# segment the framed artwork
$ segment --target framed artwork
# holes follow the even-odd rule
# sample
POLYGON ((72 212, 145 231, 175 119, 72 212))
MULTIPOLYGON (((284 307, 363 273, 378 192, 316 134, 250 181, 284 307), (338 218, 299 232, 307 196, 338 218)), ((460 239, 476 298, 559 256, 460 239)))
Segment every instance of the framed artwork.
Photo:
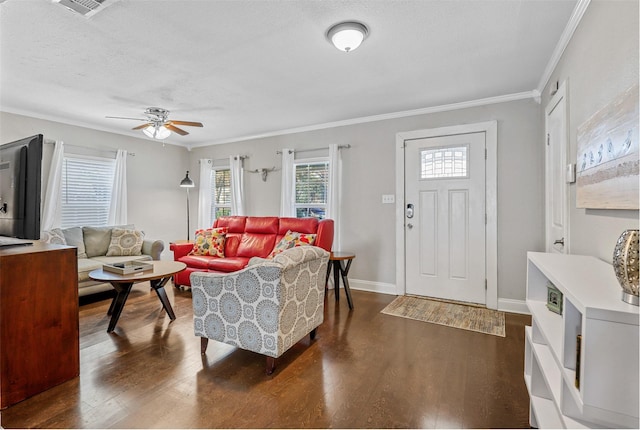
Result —
POLYGON ((576 204, 578 208, 611 209, 639 209, 639 165, 639 86, 636 84, 594 114, 577 129, 577 153, 576 204))

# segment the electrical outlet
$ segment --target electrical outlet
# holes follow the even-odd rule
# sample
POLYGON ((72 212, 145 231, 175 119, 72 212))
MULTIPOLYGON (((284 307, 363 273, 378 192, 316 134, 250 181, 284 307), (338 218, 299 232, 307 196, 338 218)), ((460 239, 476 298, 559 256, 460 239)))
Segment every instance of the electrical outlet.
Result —
POLYGON ((391 204, 395 203, 395 195, 391 194, 385 194, 387 195, 382 195, 382 203, 385 204, 391 204))

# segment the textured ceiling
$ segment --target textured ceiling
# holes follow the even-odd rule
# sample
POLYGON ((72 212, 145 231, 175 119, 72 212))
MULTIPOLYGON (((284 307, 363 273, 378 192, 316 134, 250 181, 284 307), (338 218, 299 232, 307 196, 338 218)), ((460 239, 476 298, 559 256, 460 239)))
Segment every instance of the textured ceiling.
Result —
POLYGON ((114 2, 90 18, 71 12, 50 0, 6 0, 0 4, 0 110, 145 138, 141 132, 129 130, 141 122, 104 118, 108 116, 141 117, 145 107, 156 106, 171 110, 170 119, 204 122, 204 129, 188 128, 190 136, 171 136, 167 142, 189 146, 223 142, 299 128, 525 92, 536 89, 577 1, 573 0, 459 0, 261 1, 232 1, 122 0, 114 2), (324 34, 331 25, 344 20, 359 20, 370 28, 369 36, 358 50, 349 53, 340 52, 327 42, 324 34))

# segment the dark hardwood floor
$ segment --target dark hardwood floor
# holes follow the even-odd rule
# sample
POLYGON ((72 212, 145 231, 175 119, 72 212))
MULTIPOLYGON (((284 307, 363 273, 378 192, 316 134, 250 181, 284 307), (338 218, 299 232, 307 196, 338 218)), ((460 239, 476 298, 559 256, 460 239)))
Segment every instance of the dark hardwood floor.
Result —
POLYGON ((170 323, 158 299, 147 283, 135 285, 114 332, 107 335, 109 297, 80 306, 80 376, 2 411, 0 417, 3 428, 420 428, 528 428, 528 397, 523 379, 524 325, 531 323, 528 316, 507 314, 506 338, 502 338, 385 315, 379 312, 395 297, 353 290, 355 309, 349 312, 344 294, 336 304, 332 290, 328 294, 325 310, 325 321, 319 328, 314 342, 306 338, 282 356, 272 377, 264 374, 265 361, 262 356, 211 341, 206 356, 200 356, 200 341, 193 335, 191 293, 166 287, 178 319, 170 323))

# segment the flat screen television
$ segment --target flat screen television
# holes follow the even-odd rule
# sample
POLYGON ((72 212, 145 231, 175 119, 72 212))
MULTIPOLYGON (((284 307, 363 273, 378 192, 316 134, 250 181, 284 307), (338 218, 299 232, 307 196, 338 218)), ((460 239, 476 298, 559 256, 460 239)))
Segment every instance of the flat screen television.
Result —
POLYGON ((21 239, 36 240, 40 238, 41 177, 42 171, 43 135, 39 134, 13 142, 0 145, 0 236, 7 236, 21 239))

